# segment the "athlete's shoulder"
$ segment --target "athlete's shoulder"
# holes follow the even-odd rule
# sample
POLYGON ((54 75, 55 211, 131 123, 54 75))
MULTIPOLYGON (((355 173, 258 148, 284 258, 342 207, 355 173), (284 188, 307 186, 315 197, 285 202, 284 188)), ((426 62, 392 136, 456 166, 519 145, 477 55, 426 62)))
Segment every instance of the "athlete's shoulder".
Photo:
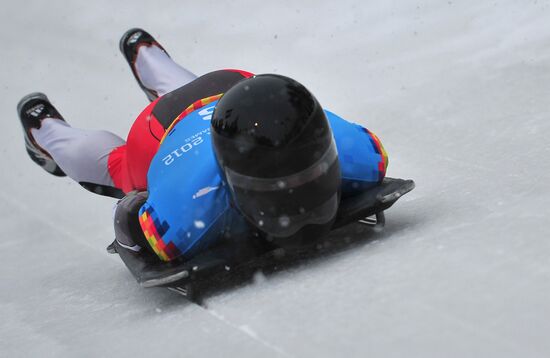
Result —
POLYGON ((328 120, 329 120, 339 155, 339 159, 341 168, 344 190, 346 186, 346 180, 352 180, 353 185, 357 186, 358 182, 371 183, 378 183, 385 176, 385 172, 388 164, 388 156, 379 138, 372 132, 363 126, 346 120, 332 112, 325 110, 328 120))
POLYGON ((210 117, 215 105, 215 101, 194 109, 168 130, 150 166, 148 174, 148 186, 149 196, 140 213, 140 222, 146 237, 159 256, 165 261, 188 253, 209 242, 222 227, 218 227, 228 206, 227 198, 211 146, 210 131, 210 117))
POLYGON ((139 216, 140 225, 145 236, 150 245, 160 258, 165 261, 169 261, 180 256, 189 254, 208 245, 214 240, 219 237, 224 228, 224 215, 229 207, 226 191, 222 189, 220 177, 212 176, 209 181, 182 184, 178 187, 154 191, 140 209, 139 216))
POLYGON ((160 174, 163 177, 170 174, 178 175, 189 170, 191 168, 203 167, 204 165, 215 166, 215 164, 210 144, 210 122, 215 106, 217 98, 213 97, 196 102, 178 116, 166 131, 160 141, 158 149, 149 167, 148 182, 153 184, 157 184, 157 178, 160 174))

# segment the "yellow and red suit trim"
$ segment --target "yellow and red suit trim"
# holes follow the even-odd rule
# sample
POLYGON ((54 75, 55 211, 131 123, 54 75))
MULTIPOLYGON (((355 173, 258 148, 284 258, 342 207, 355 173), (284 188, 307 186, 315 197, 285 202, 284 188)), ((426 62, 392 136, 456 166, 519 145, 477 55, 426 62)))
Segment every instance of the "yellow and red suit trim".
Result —
POLYGON ((382 180, 385 176, 389 161, 388 159, 388 155, 381 142, 379 138, 372 132, 365 128, 363 128, 370 137, 372 143, 377 153, 381 155, 381 159, 378 164, 379 180, 382 180))
POLYGON ((181 253, 172 241, 168 245, 163 241, 162 236, 168 229, 169 227, 166 222, 160 223, 156 216, 152 206, 144 205, 140 211, 139 222, 145 237, 154 251, 162 261, 169 261, 181 255, 181 253))
POLYGON ((171 131, 174 127, 179 122, 190 113, 220 99, 223 93, 208 97, 198 100, 189 106, 181 113, 172 122, 165 132, 163 136, 160 141, 159 146, 160 146, 166 137, 171 131))

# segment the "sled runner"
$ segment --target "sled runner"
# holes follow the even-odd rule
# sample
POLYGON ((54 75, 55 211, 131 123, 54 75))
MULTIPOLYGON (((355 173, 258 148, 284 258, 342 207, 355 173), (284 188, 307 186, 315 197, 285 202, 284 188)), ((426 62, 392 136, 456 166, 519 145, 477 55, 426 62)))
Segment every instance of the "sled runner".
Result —
MULTIPOLYGON (((166 287, 179 293, 193 300, 197 299, 196 294, 199 288, 244 272, 252 272, 263 267, 275 264, 282 259, 287 260, 299 257, 299 250, 289 255, 281 249, 252 238, 248 240, 238 240, 224 241, 208 250, 200 253, 188 261, 160 262, 158 258, 149 252, 139 253, 124 249, 115 240, 114 248, 139 284, 144 287, 166 287)), ((403 195, 414 189, 415 183, 411 180, 385 178, 380 185, 369 189, 359 195, 342 199, 333 229, 339 228, 352 223, 357 222, 371 226, 383 226, 385 222, 384 211, 390 207, 403 195)))

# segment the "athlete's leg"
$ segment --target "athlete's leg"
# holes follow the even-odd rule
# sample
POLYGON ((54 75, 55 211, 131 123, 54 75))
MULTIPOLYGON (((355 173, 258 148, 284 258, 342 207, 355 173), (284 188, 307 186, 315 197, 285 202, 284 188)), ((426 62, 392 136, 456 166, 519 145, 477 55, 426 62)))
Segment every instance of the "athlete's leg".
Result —
POLYGON ((31 133, 38 145, 48 153, 67 176, 76 181, 87 189, 99 194, 111 196, 120 196, 120 190, 116 189, 109 171, 109 155, 114 149, 125 145, 125 141, 114 134, 107 131, 89 130, 78 129, 70 126, 67 122, 54 118, 46 118, 39 129, 31 128, 31 133))
POLYGON ((188 83, 198 77, 176 63, 162 50, 158 47, 154 46, 141 46, 138 51, 135 64, 136 70, 144 86, 152 89, 157 92, 159 97, 178 88, 188 83))
POLYGON ((110 153, 125 148, 125 141, 110 132, 102 131, 83 130, 71 127, 50 102, 46 95, 36 92, 23 97, 17 106, 19 117, 23 128, 26 148, 31 159, 49 173, 59 176, 69 176, 87 189, 96 193, 109 196, 120 197, 124 194, 121 190, 121 186, 114 185, 110 172, 122 165, 122 161, 115 161, 111 164, 110 153))
POLYGON ((143 30, 136 28, 127 31, 122 37, 120 41, 120 49, 129 64, 136 79, 143 90, 151 101, 188 83, 197 78, 193 73, 174 62, 163 48, 150 34, 143 30))

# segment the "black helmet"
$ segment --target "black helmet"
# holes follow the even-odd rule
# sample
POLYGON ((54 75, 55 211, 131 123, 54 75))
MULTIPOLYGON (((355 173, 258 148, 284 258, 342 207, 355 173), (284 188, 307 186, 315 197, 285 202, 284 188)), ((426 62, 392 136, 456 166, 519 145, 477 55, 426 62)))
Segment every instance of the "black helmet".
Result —
POLYGON ((274 238, 287 238, 305 232, 326 233, 332 225, 339 205, 341 176, 336 147, 328 121, 321 106, 315 98, 304 86, 292 79, 280 75, 266 74, 240 81, 223 95, 216 106, 211 123, 213 148, 234 202, 239 210, 255 227, 274 238))

